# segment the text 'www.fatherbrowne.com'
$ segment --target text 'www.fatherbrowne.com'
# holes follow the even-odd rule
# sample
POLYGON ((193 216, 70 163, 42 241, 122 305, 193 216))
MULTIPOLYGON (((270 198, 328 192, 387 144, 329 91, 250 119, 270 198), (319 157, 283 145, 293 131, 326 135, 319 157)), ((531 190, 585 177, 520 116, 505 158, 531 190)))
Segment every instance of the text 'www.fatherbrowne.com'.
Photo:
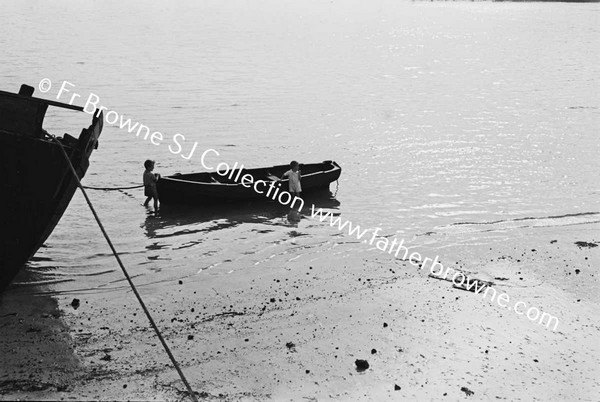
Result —
POLYGON ((451 281, 458 287, 482 295, 485 300, 490 292, 491 296, 490 301, 495 301, 500 307, 513 310, 519 315, 525 315, 530 320, 549 328, 553 325, 553 331, 557 330, 559 323, 558 318, 540 310, 534 306, 527 309, 527 304, 521 300, 511 305, 509 295, 505 293, 498 293, 491 283, 470 277, 463 272, 449 267, 445 268, 439 261, 439 255, 432 259, 428 257, 422 258, 421 254, 415 251, 409 254, 410 250, 404 244, 404 239, 398 240, 395 236, 390 242, 389 238, 377 236, 382 228, 370 229, 364 229, 347 220, 342 220, 339 216, 335 217, 331 212, 324 212, 321 208, 317 209, 312 204, 311 218, 317 218, 322 222, 326 222, 331 226, 341 231, 345 230, 347 234, 370 245, 375 244, 376 248, 404 261, 408 260, 412 265, 423 270, 427 264, 431 263, 429 268, 431 275, 439 279, 447 280, 452 270, 451 281), (372 232, 369 240, 368 232, 372 232), (460 282, 456 280, 460 278, 460 282))

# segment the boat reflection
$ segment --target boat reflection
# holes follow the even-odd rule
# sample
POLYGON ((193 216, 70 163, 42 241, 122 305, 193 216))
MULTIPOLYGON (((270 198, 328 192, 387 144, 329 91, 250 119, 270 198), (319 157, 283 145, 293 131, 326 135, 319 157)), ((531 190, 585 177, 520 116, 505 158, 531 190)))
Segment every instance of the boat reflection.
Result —
POLYGON ((289 225, 296 226, 301 219, 310 217, 312 208, 338 209, 340 202, 334 198, 334 194, 328 189, 302 197, 305 205, 300 213, 276 202, 239 202, 233 203, 191 206, 187 205, 169 205, 162 207, 160 213, 156 215, 149 213, 142 226, 147 237, 151 239, 157 239, 176 236, 180 234, 189 234, 216 231, 235 227, 243 224, 256 223, 280 225, 283 217, 289 225))

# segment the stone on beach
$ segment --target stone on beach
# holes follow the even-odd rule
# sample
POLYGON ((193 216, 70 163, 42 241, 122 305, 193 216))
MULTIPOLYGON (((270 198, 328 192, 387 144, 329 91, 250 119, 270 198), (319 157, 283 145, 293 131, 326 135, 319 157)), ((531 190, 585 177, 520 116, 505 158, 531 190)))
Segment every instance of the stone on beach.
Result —
POLYGON ((368 369, 370 366, 367 360, 358 359, 355 361, 356 369, 358 372, 362 372, 368 369))

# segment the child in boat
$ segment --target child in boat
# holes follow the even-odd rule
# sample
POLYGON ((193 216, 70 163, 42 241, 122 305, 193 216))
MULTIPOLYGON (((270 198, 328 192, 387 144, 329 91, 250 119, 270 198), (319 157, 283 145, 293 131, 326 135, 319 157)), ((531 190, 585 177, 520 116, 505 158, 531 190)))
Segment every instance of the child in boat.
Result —
POLYGON ((299 196, 301 192, 301 173, 299 169, 299 164, 297 161, 293 161, 289 164, 291 169, 285 172, 282 176, 280 180, 282 180, 287 177, 289 180, 289 191, 292 196, 299 196))
POLYGON ((151 160, 146 160, 144 163, 145 171, 143 175, 144 194, 147 198, 145 202, 144 201, 144 206, 148 206, 149 202, 154 198, 154 208, 155 212, 158 212, 159 205, 158 204, 158 200, 157 183, 161 175, 152 173, 155 166, 155 162, 151 160))

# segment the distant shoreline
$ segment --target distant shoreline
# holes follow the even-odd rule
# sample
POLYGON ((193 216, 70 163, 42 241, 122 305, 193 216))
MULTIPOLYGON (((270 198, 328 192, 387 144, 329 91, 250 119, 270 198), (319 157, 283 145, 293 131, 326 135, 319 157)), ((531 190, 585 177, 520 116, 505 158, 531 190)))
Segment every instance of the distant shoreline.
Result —
MULTIPOLYGON (((450 1, 454 2, 461 1, 482 2, 486 1, 497 2, 542 2, 565 3, 600 3, 600 0, 429 0, 430 2, 437 1, 442 1, 446 2, 450 1)), ((422 1, 428 1, 426 0, 419 0, 422 1)))
POLYGON ((551 2, 570 3, 596 3, 600 2, 600 0, 491 0, 494 2, 551 2))

